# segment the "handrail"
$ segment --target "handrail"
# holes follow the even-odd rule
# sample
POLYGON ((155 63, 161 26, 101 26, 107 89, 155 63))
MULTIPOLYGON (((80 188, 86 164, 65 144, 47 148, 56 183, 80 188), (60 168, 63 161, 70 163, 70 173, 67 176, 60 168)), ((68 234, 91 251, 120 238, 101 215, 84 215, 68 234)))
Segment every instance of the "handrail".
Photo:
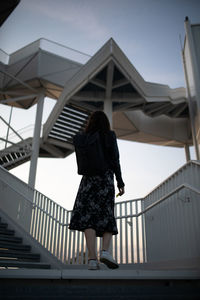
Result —
MULTIPOLYGON (((144 214, 148 211, 156 206, 171 196, 176 193, 180 190, 184 188, 188 189, 200 195, 200 190, 195 188, 190 185, 186 183, 183 183, 169 193, 162 197, 158 200, 152 204, 150 204, 147 208, 140 212, 136 214, 129 215, 116 217, 116 219, 121 219, 125 217, 127 218, 138 217, 144 214)), ((27 202, 32 205, 33 208, 38 207, 41 211, 46 213, 47 214, 57 222, 61 225, 66 226, 70 225, 69 224, 63 223, 60 222, 51 216, 43 209, 41 207, 34 203, 19 191, 15 189, 12 185, 2 179, 1 180, 13 190, 23 197, 27 202)), ((71 212, 72 211, 68 210, 49 198, 45 196, 47 198, 54 203, 59 206, 63 209, 67 211, 67 212, 71 212)), ((33 192, 37 192, 43 195, 43 194, 36 190, 28 186, 33 192)), ((200 165, 199 161, 194 163, 200 165)), ((0 167, 3 171, 5 171, 1 166, 0 167)), ((141 201, 145 198, 142 198, 138 200, 142 200, 141 201)))
POLYGON ((6 53, 3 49, 0 49, 1 50, 6 54, 10 56, 11 55, 15 54, 20 51, 26 48, 31 46, 32 45, 37 43, 38 41, 39 43, 39 48, 40 46, 40 42, 43 40, 45 40, 53 44, 55 44, 67 49, 71 50, 78 53, 86 56, 90 57, 92 56, 88 54, 83 52, 76 49, 74 49, 70 47, 63 45, 60 43, 53 41, 49 39, 43 38, 44 37, 40 38, 30 43, 10 54, 6 53))
POLYGON ((184 168, 188 165, 192 163, 193 164, 199 165, 200 167, 200 161, 198 160, 189 160, 191 161, 187 162, 183 165, 177 170, 163 181, 154 188, 145 196, 144 196, 143 200, 144 199, 151 194, 157 189, 162 186, 164 182, 166 182, 171 178, 175 176, 173 175, 176 175, 180 170, 184 168))
MULTIPOLYGON (((127 218, 138 217, 144 214, 171 196, 176 193, 180 190, 184 188, 188 189, 200 195, 200 190, 197 189, 185 183, 179 186, 178 187, 155 202, 142 211, 136 214, 129 215, 116 217, 116 219, 122 219, 125 217, 127 218)), ((53 220, 55 221, 60 225, 64 226, 68 226, 70 224, 63 223, 58 220, 52 216, 43 209, 38 205, 34 203, 19 191, 14 188, 13 186, 1 179, 3 182, 20 195, 23 196, 24 199, 31 204, 32 208, 35 209, 36 207, 40 209, 40 211, 45 213, 47 215, 53 220)), ((72 212, 70 211, 56 203, 56 202, 45 196, 47 198, 54 203, 59 206, 63 209, 67 211, 68 212, 72 212)), ((32 191, 36 191, 36 192, 38 191, 34 190, 32 191)), ((38 192, 41 194, 43 193, 38 192)), ((141 199, 140 199, 138 200, 143 200, 141 199)))
POLYGON ((92 57, 92 55, 90 55, 76 49, 66 46, 54 41, 44 38, 41 38, 39 39, 40 41, 45 40, 53 44, 55 44, 69 50, 71 50, 77 53, 90 57, 92 57))
MULTIPOLYGON (((128 215, 126 216, 127 218, 138 217, 145 213, 159 204, 171 196, 176 193, 180 190, 184 188, 188 189, 200 195, 200 190, 195 188, 188 184, 185 183, 180 185, 169 193, 162 197, 158 200, 152 204, 147 207, 147 208, 140 212, 136 214, 128 215)), ((120 216, 118 217, 115 218, 117 219, 125 218, 122 216, 120 216)))
MULTIPOLYGON (((25 195, 19 191, 6 181, 1 178, 0 180, 1 180, 13 190, 23 197, 26 201, 30 203, 33 207, 39 207, 39 206, 33 203, 31 199, 30 199, 25 195)), ((23 184, 31 190, 33 191, 31 192, 35 192, 39 193, 44 196, 57 205, 60 206, 60 207, 68 212, 70 212, 70 211, 58 204, 54 201, 40 192, 35 189, 31 188, 29 185, 24 182, 20 180, 23 184)), ((6 170, 2 167, 0 165, 0 169, 4 170, 2 171, 8 171, 6 170)), ((11 175, 13 174, 8 173, 11 175)), ((15 177, 14 174, 13 176, 15 177)), ((43 211, 45 211, 44 209, 43 211)))

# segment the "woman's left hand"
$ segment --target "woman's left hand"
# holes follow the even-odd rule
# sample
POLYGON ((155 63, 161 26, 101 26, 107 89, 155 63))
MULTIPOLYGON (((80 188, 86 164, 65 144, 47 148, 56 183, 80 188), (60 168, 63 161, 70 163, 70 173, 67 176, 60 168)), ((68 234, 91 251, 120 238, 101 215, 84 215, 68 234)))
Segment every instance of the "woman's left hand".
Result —
POLYGON ((120 187, 122 188, 119 188, 119 196, 122 196, 125 192, 125 191, 124 187, 120 187))

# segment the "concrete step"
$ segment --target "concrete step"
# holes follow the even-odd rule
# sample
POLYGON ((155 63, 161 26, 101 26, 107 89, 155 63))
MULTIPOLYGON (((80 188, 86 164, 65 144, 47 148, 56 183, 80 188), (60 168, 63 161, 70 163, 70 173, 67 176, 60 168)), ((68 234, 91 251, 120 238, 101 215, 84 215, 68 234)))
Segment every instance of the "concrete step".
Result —
POLYGON ((16 231, 5 228, 0 228, 0 236, 3 235, 7 235, 14 236, 15 232, 16 231))
POLYGON ((91 300, 93 299, 98 300, 106 299, 125 300, 169 300, 190 300, 199 299, 200 293, 200 286, 195 282, 185 280, 181 281, 143 280, 115 280, 117 281, 109 280, 69 280, 71 281, 60 279, 56 280, 50 279, 35 279, 30 280, 24 279, 12 279, 8 280, 2 279, 0 283, 0 294, 4 296, 4 299, 65 299, 76 300, 74 299, 91 300))
POLYGON ((0 259, 4 258, 4 259, 9 257, 10 258, 15 258, 19 261, 32 261, 39 262, 40 260, 40 255, 38 254, 29 253, 21 251, 20 252, 18 251, 2 249, 0 249, 0 259))
POLYGON ((22 243, 23 240, 21 239, 23 238, 11 236, 2 234, 0 236, 0 241, 7 241, 12 243, 16 243, 18 244, 22 243))
POLYGON ((28 261, 26 262, 14 260, 8 260, 0 259, 0 269, 1 267, 10 268, 12 267, 17 268, 23 268, 40 269, 50 269, 51 267, 50 265, 45 263, 35 262, 28 261))
POLYGON ((25 251, 28 252, 31 250, 31 246, 29 245, 25 245, 18 243, 14 243, 10 241, 6 240, 0 240, 0 248, 3 248, 11 250, 25 251))
POLYGON ((9 225, 5 223, 1 223, 0 221, 0 229, 3 228, 7 228, 8 226, 9 225))

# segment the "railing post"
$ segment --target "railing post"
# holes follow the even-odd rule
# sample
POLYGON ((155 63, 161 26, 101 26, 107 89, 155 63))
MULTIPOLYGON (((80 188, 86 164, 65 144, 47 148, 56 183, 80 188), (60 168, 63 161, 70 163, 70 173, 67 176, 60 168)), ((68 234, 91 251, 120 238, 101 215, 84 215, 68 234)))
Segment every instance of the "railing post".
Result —
POLYGON ((40 136, 42 121, 43 110, 44 100, 44 94, 40 95, 38 100, 37 107, 36 117, 35 124, 33 140, 32 147, 32 151, 30 167, 29 176, 29 186, 32 188, 36 187, 35 186, 36 174, 38 155, 39 157, 40 140, 40 136))

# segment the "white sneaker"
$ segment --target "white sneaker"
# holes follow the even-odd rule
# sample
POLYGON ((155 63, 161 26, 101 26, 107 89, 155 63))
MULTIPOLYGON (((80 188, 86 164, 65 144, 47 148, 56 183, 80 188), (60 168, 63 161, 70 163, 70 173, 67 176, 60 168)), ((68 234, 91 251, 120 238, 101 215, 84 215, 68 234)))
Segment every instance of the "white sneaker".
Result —
POLYGON ((115 269, 119 267, 119 266, 116 261, 115 261, 111 255, 108 251, 102 250, 100 256, 100 262, 104 263, 104 265, 105 263, 107 267, 111 269, 115 269))
POLYGON ((88 262, 88 270, 98 270, 99 269, 99 265, 98 261, 94 259, 90 259, 88 262))

